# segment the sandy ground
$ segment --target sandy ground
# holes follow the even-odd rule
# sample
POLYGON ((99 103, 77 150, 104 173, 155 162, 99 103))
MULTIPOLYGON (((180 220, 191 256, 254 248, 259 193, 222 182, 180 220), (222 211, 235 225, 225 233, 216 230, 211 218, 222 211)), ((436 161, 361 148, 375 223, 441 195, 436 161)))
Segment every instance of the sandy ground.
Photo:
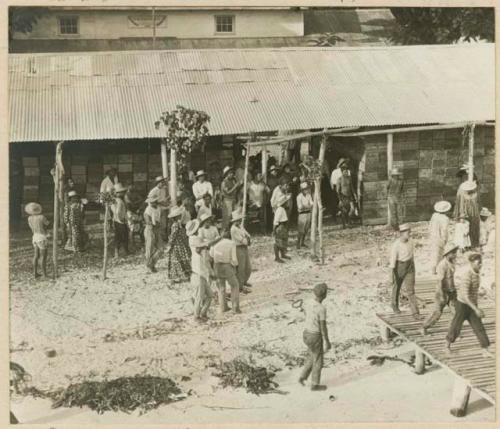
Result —
MULTIPOLYGON (((214 307, 210 311, 211 322, 199 325, 192 318, 191 289, 189 284, 169 285, 163 261, 157 274, 147 274, 140 253, 123 260, 113 261, 106 281, 100 280, 100 248, 77 260, 67 255, 61 261, 61 277, 56 281, 32 280, 29 273, 31 252, 29 235, 17 234, 11 240, 11 360, 23 366, 32 375, 32 384, 42 390, 51 390, 86 380, 100 380, 139 374, 166 376, 175 379, 184 391, 192 390, 193 395, 184 401, 163 407, 140 418, 143 422, 168 422, 295 421, 447 420, 452 378, 441 369, 431 376, 415 376, 407 365, 393 363, 374 369, 365 359, 372 354, 402 354, 405 346, 398 340, 389 351, 380 339, 375 313, 388 310, 388 251, 394 236, 382 227, 359 227, 344 231, 329 227, 325 234, 326 264, 321 266, 310 262, 307 251, 291 251, 292 260, 284 264, 274 264, 270 237, 257 237, 251 245, 253 291, 241 298, 242 315, 227 314, 223 320, 214 320, 214 307), (302 341, 303 312, 291 305, 297 299, 309 300, 312 285, 324 281, 331 288, 326 300, 329 316, 329 330, 333 347, 326 357, 325 381, 338 399, 332 403, 323 392, 320 402, 321 413, 315 410, 317 397, 295 385, 305 348, 302 341), (245 357, 258 364, 279 369, 277 380, 288 395, 266 395, 259 397, 240 391, 220 388, 209 366, 215 362, 229 360, 235 357, 245 357), (57 351, 55 357, 47 358, 45 352, 50 349, 57 351), (427 404, 416 408, 408 405, 420 400, 427 404), (216 405, 250 409, 207 408, 216 405), (379 394, 381 383, 386 386, 383 396, 379 394)), ((86 410, 50 410, 46 401, 29 398, 17 398, 11 406, 21 421, 38 421, 45 418, 68 423, 113 422, 136 423, 140 417, 111 413, 101 416, 86 410)), ((428 276, 427 223, 418 223, 414 228, 417 274, 428 276)), ((484 262, 483 284, 489 288, 494 280, 494 257, 489 253, 484 262)), ((466 419, 493 419, 493 408, 481 403, 466 419)))

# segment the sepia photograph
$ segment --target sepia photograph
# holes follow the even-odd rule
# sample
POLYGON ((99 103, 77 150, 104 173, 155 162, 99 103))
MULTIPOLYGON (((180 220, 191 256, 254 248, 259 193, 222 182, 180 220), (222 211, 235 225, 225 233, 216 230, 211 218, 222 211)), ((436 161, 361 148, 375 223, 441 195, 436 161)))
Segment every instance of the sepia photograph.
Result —
POLYGON ((27 5, 8 4, 8 39, 5 128, 8 141, 8 333, 10 423, 54 427, 65 425, 202 425, 361 423, 492 423, 496 421, 495 152, 495 7, 356 6, 355 2, 329 6, 304 3, 172 0, 154 4, 58 1, 27 5))

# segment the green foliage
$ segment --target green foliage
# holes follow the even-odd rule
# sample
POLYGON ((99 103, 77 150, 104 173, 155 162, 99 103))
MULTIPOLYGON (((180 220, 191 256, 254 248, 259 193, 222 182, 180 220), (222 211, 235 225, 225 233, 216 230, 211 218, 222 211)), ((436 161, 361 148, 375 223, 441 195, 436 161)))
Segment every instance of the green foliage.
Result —
POLYGON ((466 41, 483 40, 490 42, 494 42, 494 8, 429 8, 418 7, 414 8, 390 8, 396 20, 396 24, 391 35, 391 40, 395 43, 404 45, 425 44, 446 44, 455 43, 462 39, 466 41))
POLYGON ((24 34, 31 32, 38 19, 48 12, 49 8, 39 7, 9 7, 8 12, 9 12, 8 31, 9 41, 12 40, 13 34, 15 32, 20 32, 24 34))

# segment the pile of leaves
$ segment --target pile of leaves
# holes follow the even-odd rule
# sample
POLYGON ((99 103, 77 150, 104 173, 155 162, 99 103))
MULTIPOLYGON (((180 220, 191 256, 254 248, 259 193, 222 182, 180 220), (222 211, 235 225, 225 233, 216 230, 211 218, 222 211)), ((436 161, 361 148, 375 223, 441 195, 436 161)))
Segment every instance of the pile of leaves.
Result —
POLYGON ((221 379, 221 385, 225 387, 229 386, 237 388, 243 387, 249 392, 257 395, 274 392, 279 385, 271 379, 275 378, 275 373, 263 367, 255 367, 240 359, 235 359, 228 362, 222 362, 216 366, 218 371, 212 374, 221 379))
POLYGON ((184 399, 187 395, 182 393, 178 386, 171 379, 151 376, 136 376, 134 377, 122 377, 114 380, 101 382, 89 381, 72 385, 54 395, 53 408, 64 407, 81 407, 86 406, 100 414, 106 411, 120 411, 128 413, 140 408, 140 415, 161 405, 184 399))

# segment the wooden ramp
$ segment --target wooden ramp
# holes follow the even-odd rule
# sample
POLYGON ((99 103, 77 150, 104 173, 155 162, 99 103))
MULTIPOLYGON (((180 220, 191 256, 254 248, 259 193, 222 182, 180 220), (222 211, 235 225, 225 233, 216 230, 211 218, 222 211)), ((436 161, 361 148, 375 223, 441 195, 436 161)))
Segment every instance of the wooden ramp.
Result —
MULTIPOLYGON (((469 395, 471 389, 475 390, 478 394, 494 405, 496 400, 496 355, 494 351, 496 347, 495 302, 487 297, 480 297, 479 306, 484 311, 485 315, 483 322, 492 345, 493 356, 484 356, 477 339, 467 322, 464 323, 460 336, 452 346, 450 355, 447 351, 445 338, 452 318, 450 310, 446 307, 438 323, 428 329, 427 335, 423 336, 420 331, 423 321, 415 321, 408 311, 397 314, 389 313, 377 315, 381 322, 382 330, 389 330, 415 344, 416 356, 416 372, 421 374, 424 370, 424 356, 452 373, 456 377, 455 394, 454 392, 455 412, 453 405, 451 412, 455 415, 461 416, 465 415, 469 395), (457 402, 462 401, 463 410, 456 414, 457 402)), ((421 312, 425 318, 433 311, 433 306, 436 283, 435 278, 417 279, 416 286, 416 294, 418 299, 421 312)))

